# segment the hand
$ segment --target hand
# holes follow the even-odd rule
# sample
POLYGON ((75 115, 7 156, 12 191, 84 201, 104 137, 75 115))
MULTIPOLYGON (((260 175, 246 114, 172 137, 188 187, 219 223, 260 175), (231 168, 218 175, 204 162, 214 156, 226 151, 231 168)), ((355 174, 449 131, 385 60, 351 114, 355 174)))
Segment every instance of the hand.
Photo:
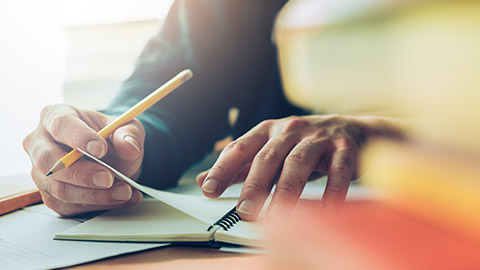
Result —
POLYGON ((103 158, 110 164, 131 178, 137 178, 140 173, 143 156, 143 148, 145 132, 139 121, 135 120, 115 131, 108 141, 96 133, 115 118, 98 112, 78 109, 68 105, 52 105, 44 108, 41 114, 39 126, 23 140, 23 146, 32 161, 31 175, 41 194, 43 201, 47 206, 63 216, 70 216, 84 212, 117 208, 133 205, 140 201, 142 197, 140 192, 131 188, 128 184, 115 180, 113 173, 104 167, 92 161, 85 159, 80 159, 67 168, 59 171, 47 177, 45 175, 51 168, 57 160, 61 158, 73 148, 80 148, 99 158, 103 158))
POLYGON ((277 184, 269 209, 269 213, 276 214, 289 214, 294 207, 307 181, 312 174, 323 175, 328 175, 327 185, 323 197, 324 206, 335 209, 344 202, 350 182, 355 176, 358 160, 358 153, 368 136, 389 134, 393 131, 381 131, 388 129, 383 120, 372 117, 350 117, 334 115, 320 116, 293 117, 277 120, 268 120, 261 123, 241 137, 231 143, 224 149, 216 162, 211 169, 197 176, 197 183, 202 189, 205 196, 212 198, 220 196, 228 186, 241 181, 245 181, 237 206, 237 211, 243 220, 255 220, 274 184, 277 184))

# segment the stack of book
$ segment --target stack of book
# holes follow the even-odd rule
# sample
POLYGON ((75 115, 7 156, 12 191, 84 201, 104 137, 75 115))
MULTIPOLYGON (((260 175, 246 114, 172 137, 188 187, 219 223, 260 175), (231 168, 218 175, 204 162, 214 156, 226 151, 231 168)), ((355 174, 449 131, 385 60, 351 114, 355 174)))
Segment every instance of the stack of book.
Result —
POLYGON ((283 80, 288 97, 296 104, 310 109, 354 113, 359 112, 386 111, 391 115, 403 116, 409 124, 406 130, 410 138, 404 142, 384 140, 371 143, 364 152, 360 161, 364 172, 362 184, 369 187, 391 189, 391 196, 374 202, 357 205, 347 205, 344 212, 336 217, 321 216, 316 208, 306 209, 305 213, 280 225, 273 225, 271 239, 279 261, 306 269, 322 267, 334 269, 480 269, 478 253, 480 249, 480 128, 480 79, 478 67, 480 60, 480 2, 449 0, 441 1, 421 0, 415 1, 371 0, 343 1, 296 1, 290 2, 277 19, 276 37, 283 80), (294 229, 296 233, 284 234, 294 229))

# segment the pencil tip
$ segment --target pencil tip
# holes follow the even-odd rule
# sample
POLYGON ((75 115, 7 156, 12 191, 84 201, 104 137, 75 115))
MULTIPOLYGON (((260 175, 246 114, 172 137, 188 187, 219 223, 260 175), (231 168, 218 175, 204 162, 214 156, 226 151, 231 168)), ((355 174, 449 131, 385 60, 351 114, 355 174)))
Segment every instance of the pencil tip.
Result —
POLYGON ((50 170, 46 175, 47 176, 48 176, 54 173, 52 171, 51 172, 50 170))

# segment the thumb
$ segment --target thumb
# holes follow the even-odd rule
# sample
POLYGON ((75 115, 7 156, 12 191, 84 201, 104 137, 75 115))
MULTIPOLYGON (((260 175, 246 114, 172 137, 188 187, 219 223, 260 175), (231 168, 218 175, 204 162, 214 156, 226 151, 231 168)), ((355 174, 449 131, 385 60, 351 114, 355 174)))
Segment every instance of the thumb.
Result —
POLYGON ((138 120, 134 119, 126 125, 119 128, 114 132, 111 138, 114 147, 120 158, 127 160, 134 160, 140 157, 143 153, 143 147, 145 139, 145 131, 142 124, 138 120))
MULTIPOLYGON (((101 158, 107 153, 107 143, 92 127, 92 126, 85 122, 79 114, 77 109, 68 105, 60 104, 48 106, 42 111, 42 118, 41 122, 44 128, 56 141, 69 146, 72 148, 79 148, 84 149, 93 155, 101 158)), ((91 119, 96 120, 93 122, 101 122, 101 116, 95 113, 87 112, 91 119)))

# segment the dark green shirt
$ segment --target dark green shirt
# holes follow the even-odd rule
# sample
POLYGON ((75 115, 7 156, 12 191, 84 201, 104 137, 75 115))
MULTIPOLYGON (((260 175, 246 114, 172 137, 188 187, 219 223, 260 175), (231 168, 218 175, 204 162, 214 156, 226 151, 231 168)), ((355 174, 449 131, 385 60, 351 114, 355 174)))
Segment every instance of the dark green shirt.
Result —
POLYGON ((274 18, 286 1, 262 0, 187 0, 175 1, 160 31, 149 41, 137 62, 133 73, 124 83, 120 91, 105 112, 114 115, 120 114, 182 70, 190 67, 194 74, 192 79, 138 117, 146 129, 145 153, 140 182, 154 187, 161 188, 176 182, 181 175, 189 166, 198 161, 211 151, 215 142, 229 134, 238 137, 263 120, 284 117, 303 112, 288 103, 283 94, 280 81, 275 49, 271 36, 274 18), (228 110, 233 107, 238 108, 240 113, 236 126, 232 129, 228 123, 228 110))

